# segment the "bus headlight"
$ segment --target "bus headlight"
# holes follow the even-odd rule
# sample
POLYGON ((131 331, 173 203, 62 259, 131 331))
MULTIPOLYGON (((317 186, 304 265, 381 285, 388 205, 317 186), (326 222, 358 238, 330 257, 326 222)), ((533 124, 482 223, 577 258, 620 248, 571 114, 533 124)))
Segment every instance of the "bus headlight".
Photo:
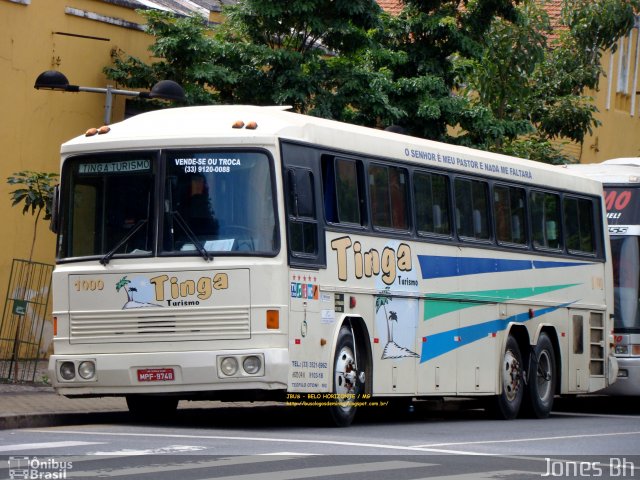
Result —
POLYGON ((248 374, 253 375, 259 372, 261 368, 261 361, 259 357, 251 355, 245 358, 243 362, 243 367, 244 371, 248 374))
POLYGON ((83 379, 88 380, 94 377, 96 372, 95 367, 95 363, 92 361, 84 361, 79 364, 78 373, 83 379))
POLYGON ((236 374, 238 370, 238 361, 233 357, 225 357, 221 362, 221 369, 223 373, 227 376, 232 376, 236 374))
POLYGON ((615 348, 615 354, 618 355, 628 355, 629 352, 628 347, 627 345, 616 345, 615 348))
POLYGON ((74 379, 75 377, 75 364, 72 362, 68 362, 68 361, 61 364, 59 369, 60 375, 64 380, 68 380, 69 381, 74 379))

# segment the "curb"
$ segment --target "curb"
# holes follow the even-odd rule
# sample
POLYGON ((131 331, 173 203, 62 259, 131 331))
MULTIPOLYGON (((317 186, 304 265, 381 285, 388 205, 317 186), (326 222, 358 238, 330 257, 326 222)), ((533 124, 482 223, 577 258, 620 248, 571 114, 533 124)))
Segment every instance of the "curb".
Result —
POLYGON ((129 413, 125 411, 119 412, 90 412, 68 413, 23 414, 8 416, 0 416, 0 430, 52 427, 67 425, 74 425, 90 423, 104 423, 130 421, 131 417, 129 413))

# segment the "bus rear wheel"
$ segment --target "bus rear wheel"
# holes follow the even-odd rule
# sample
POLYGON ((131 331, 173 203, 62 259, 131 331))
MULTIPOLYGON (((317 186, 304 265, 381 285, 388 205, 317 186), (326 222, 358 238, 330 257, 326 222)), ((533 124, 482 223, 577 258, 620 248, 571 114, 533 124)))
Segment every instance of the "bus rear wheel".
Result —
POLYGON ((502 384, 502 392, 494 398, 492 412, 499 418, 507 420, 514 419, 518 415, 524 394, 523 369, 523 364, 520 349, 516 340, 513 336, 509 335, 506 344, 500 368, 500 377, 502 384))
POLYGON ((526 412, 535 418, 547 418, 552 410, 556 385, 555 364, 555 355, 552 343, 548 335, 543 332, 540 335, 537 343, 532 353, 530 360, 528 380, 526 391, 526 412))
POLYGON ((343 326, 339 332, 333 364, 333 392, 336 394, 329 407, 329 416, 334 426, 341 427, 345 427, 351 424, 355 416, 357 408, 354 404, 357 400, 357 394, 362 392, 363 385, 358 378, 358 368, 357 361, 362 362, 356 355, 356 348, 354 336, 352 332, 347 326, 343 326))

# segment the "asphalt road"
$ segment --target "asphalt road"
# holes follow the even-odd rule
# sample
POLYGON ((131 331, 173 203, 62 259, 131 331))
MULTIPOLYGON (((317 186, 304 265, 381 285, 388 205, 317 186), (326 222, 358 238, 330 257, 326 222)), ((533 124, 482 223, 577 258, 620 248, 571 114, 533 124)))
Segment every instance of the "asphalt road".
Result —
POLYGON ((445 478, 449 480, 496 478, 521 480, 544 477, 579 478, 640 478, 640 406, 637 400, 605 399, 558 401, 552 416, 545 420, 519 419, 512 421, 492 420, 472 403, 464 403, 451 410, 418 403, 411 409, 373 409, 361 415, 350 428, 338 429, 324 426, 317 410, 279 407, 226 408, 184 410, 174 419, 137 423, 123 416, 115 422, 113 416, 95 416, 96 423, 45 428, 0 431, 0 478, 90 478, 274 480, 345 477, 354 480, 445 478))

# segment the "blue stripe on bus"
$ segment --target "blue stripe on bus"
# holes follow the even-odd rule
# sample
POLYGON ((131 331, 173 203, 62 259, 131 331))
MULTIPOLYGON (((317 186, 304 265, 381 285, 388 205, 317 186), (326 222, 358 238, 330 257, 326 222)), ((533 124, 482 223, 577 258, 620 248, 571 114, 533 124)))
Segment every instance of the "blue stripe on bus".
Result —
POLYGON ((528 321, 532 318, 539 317, 569 305, 570 303, 535 310, 531 318, 528 311, 503 319, 497 319, 466 327, 451 330, 427 336, 423 338, 420 364, 456 349, 487 337, 492 334, 505 330, 510 322, 514 322, 523 323, 528 321))
POLYGON ((418 255, 418 259, 421 269, 423 279, 430 279, 478 274, 553 268, 582 266, 590 263, 584 262, 548 261, 536 260, 514 260, 495 258, 465 257, 444 256, 418 255))

